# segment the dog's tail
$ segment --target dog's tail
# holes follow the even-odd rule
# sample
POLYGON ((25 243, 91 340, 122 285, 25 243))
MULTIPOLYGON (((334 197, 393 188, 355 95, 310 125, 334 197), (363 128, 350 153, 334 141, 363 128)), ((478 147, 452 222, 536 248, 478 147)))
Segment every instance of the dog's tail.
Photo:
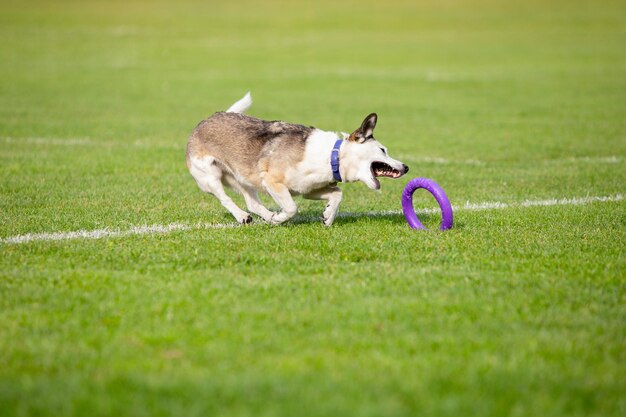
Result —
POLYGON ((253 102, 250 93, 251 92, 247 92, 245 96, 241 99, 234 103, 226 112, 231 112, 243 114, 244 112, 250 108, 253 102))

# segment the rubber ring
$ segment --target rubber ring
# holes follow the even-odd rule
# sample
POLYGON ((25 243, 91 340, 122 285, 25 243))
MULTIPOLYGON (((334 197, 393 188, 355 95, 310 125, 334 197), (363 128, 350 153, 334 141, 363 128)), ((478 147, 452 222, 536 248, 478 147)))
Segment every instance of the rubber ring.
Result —
POLYGON ((418 189, 422 188, 430 192, 435 198, 441 208, 442 218, 440 230, 446 230, 451 228, 453 224, 453 214, 452 207, 448 198, 443 189, 436 183, 432 180, 427 178, 413 178, 406 186, 402 194, 402 206, 405 217, 411 228, 416 229, 427 229, 419 220, 414 210, 412 198, 414 192, 418 189))

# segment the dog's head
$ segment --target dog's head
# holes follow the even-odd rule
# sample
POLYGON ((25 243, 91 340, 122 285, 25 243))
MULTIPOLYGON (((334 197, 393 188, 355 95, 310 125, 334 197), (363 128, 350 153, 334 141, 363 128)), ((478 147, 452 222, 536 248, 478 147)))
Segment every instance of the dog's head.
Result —
POLYGON ((375 139, 373 135, 377 120, 377 115, 374 112, 366 117, 361 126, 350 135, 346 135, 345 152, 342 152, 342 164, 345 164, 345 180, 349 182, 354 181, 361 181, 366 184, 369 188, 376 190, 380 190, 380 183, 377 177, 383 177, 398 178, 407 173, 409 169, 405 164, 390 157, 387 152, 387 148, 375 139))

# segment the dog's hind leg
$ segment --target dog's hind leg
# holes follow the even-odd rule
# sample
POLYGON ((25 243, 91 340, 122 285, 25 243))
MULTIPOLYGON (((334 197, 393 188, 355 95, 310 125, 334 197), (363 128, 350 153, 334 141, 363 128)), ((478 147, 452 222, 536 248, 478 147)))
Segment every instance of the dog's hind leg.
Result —
POLYGON ((256 191, 246 190, 242 190, 242 194, 246 202, 248 209, 262 218, 266 222, 270 223, 275 213, 266 208, 260 200, 256 191))
POLYGON ((265 207, 259 198, 256 190, 240 183, 233 177, 228 174, 225 178, 227 184, 235 189, 243 196, 249 211, 261 217, 265 221, 269 223, 274 215, 274 213, 265 207))
POLYGON ((340 188, 336 186, 329 186, 324 188, 323 188, 304 195, 303 198, 314 200, 324 200, 328 201, 327 205, 323 213, 323 223, 327 226, 332 226, 338 212, 338 207, 342 198, 342 192, 340 188))
POLYGON ((240 224, 247 224, 252 222, 252 218, 250 214, 238 207, 226 193, 223 187, 222 180, 224 173, 221 166, 217 164, 215 158, 207 156, 200 159, 191 157, 190 172, 196 181, 201 190, 214 195, 221 203, 236 219, 240 224))

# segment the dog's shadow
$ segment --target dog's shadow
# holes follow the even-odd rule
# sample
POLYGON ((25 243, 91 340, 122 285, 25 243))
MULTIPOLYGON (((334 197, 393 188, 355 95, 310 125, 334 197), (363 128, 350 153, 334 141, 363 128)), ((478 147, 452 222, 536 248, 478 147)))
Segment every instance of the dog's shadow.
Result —
MULTIPOLYGON (((376 223, 385 223, 391 225, 397 225, 406 224, 406 220, 403 214, 390 212, 389 213, 381 212, 376 213, 368 212, 339 212, 334 222, 335 225, 357 223, 367 219, 368 220, 376 221, 376 223)), ((322 217, 316 210, 300 212, 295 218, 291 220, 291 224, 303 224, 322 223, 322 217)), ((437 216, 430 214, 421 214, 420 219, 424 224, 429 225, 437 221, 437 216)))
MULTIPOLYGON (((391 213, 353 212, 340 212, 337 216, 333 225, 338 226, 352 224, 367 221, 378 225, 401 226, 405 226, 409 228, 408 222, 403 214, 390 212, 391 213)), ((312 211, 311 212, 305 211, 298 215, 288 223, 295 225, 304 224, 313 224, 317 223, 322 224, 322 218, 318 212, 312 211)), ((432 213, 419 213, 419 221, 430 231, 438 231, 441 223, 441 215, 432 213)), ((463 222, 456 220, 454 222, 453 229, 463 229, 465 226, 463 222)))
MULTIPOLYGON (((394 225, 407 225, 407 221, 403 214, 391 212, 339 212, 334 222, 334 225, 345 225, 357 223, 366 220, 380 224, 394 225)), ((322 224, 322 217, 320 212, 315 210, 306 210, 299 212, 294 218, 283 224, 288 225, 322 224)), ((439 214, 427 213, 419 213, 419 220, 429 229, 434 230, 438 230, 441 217, 439 214)), ((456 220, 454 226, 455 230, 464 226, 456 220)), ((255 217, 255 224, 265 224, 260 218, 255 217)), ((225 212, 224 216, 225 220, 233 218, 225 212)))

